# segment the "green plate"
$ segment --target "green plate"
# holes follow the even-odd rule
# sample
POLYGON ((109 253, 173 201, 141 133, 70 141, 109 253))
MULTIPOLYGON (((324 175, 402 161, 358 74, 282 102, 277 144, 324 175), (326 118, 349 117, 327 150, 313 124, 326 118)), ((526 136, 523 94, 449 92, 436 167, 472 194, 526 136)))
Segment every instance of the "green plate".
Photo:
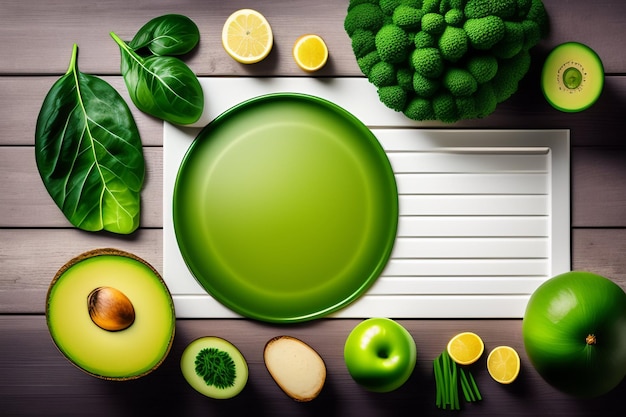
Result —
POLYGON ((261 96, 242 103, 223 113, 201 131, 185 155, 176 179, 173 201, 173 220, 176 237, 182 256, 191 272, 208 293, 227 307, 243 316, 269 322, 297 322, 317 318, 343 307, 363 294, 377 278, 387 262, 395 240, 398 218, 398 200, 395 178, 387 156, 372 132, 356 118, 341 107, 317 97, 291 93, 261 96))

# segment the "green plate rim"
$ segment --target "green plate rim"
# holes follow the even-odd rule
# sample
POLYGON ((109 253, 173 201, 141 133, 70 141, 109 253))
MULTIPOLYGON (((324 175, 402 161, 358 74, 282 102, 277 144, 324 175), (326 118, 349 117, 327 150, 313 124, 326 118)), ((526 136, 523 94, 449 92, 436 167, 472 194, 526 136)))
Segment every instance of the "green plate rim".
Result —
POLYGON ((218 302, 243 317, 271 323, 296 323, 318 319, 345 307, 363 295, 373 284, 378 278, 389 261, 396 239, 399 217, 399 205, 396 178, 386 153, 377 138, 363 122, 344 108, 326 99, 311 94, 291 92, 280 92, 261 95, 243 101, 227 109, 202 128, 185 153, 177 172, 173 190, 172 207, 172 216, 175 238, 182 258, 191 274, 201 287, 218 302), (218 296, 212 293, 197 276, 198 271, 194 271, 184 254, 184 245, 182 238, 177 230, 177 217, 178 209, 176 203, 179 192, 179 180, 183 172, 184 167, 199 143, 198 138, 208 134, 207 132, 218 127, 232 116, 250 107, 274 100, 287 100, 304 101, 325 107, 347 122, 357 127, 361 133, 373 146, 377 155, 388 165, 387 174, 385 180, 388 184, 390 193, 394 196, 389 203, 389 210, 392 214, 389 224, 389 232, 380 258, 368 277, 364 279, 359 287, 355 289, 340 302, 330 305, 324 309, 303 314, 286 317, 250 311, 229 300, 218 296))

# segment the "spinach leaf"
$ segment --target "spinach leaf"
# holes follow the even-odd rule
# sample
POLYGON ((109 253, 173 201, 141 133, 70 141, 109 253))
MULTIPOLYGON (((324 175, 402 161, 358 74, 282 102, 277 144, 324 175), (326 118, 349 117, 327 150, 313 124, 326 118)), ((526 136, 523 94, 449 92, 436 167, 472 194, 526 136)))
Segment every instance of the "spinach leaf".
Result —
POLYGON ((135 52, 147 47, 154 55, 182 55, 188 53, 198 44, 200 35, 198 27, 192 20, 185 16, 177 14, 168 14, 154 18, 141 27, 135 36, 128 44, 135 52))
POLYGON ((145 174, 145 164, 140 136, 129 108, 124 100, 112 86, 100 78, 79 72, 77 61, 78 47, 75 43, 68 71, 54 83, 44 100, 36 122, 35 141, 36 164, 46 189, 72 225, 87 231, 104 230, 121 234, 130 234, 139 226, 140 194, 145 174))
POLYGON ((146 113, 166 121, 176 124, 189 124, 198 120, 203 112, 204 104, 204 97, 202 88, 196 76, 186 64, 178 58, 169 56, 152 56, 145 58, 140 56, 113 32, 110 33, 112 37, 120 47, 121 55, 121 71, 131 99, 137 108, 146 113))

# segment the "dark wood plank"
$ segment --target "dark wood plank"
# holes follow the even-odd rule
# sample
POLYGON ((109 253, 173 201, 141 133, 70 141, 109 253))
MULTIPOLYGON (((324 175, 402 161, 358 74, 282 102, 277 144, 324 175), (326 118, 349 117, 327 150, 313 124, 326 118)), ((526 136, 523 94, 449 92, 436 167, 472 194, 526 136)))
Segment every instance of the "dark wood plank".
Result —
MULTIPOLYGON (((0 100, 0 145, 17 146, 34 145, 35 131, 38 114, 48 91, 59 77, 55 76, 22 76, 0 77, 0 91, 2 91, 2 100, 0 100)), ((139 131, 144 146, 154 146, 162 145, 162 121, 142 113, 132 104, 123 80, 121 76, 101 77, 115 88, 127 102, 139 131)))
MULTIPOLYGON (((162 229, 142 229, 132 236, 121 236, 103 233, 88 233, 73 229, 49 229, 44 232, 39 229, 0 229, 0 268, 3 272, 0 276, 0 313, 43 313, 46 293, 50 282, 59 268, 71 258, 87 250, 104 247, 114 247, 135 253, 151 263, 158 271, 162 271, 162 229)), ((626 229, 575 229, 572 234, 572 268, 576 270, 585 270, 605 276, 613 280, 626 290, 626 259, 623 255, 626 251, 626 229)))
MULTIPOLYGON (((130 236, 83 232, 69 228, 43 188, 33 163, 34 124, 44 96, 54 81, 66 71, 73 42, 80 46, 79 63, 81 71, 102 76, 130 103, 119 69, 119 51, 108 35, 111 30, 128 39, 151 17, 171 12, 187 14, 199 24, 202 38, 200 48, 185 58, 193 70, 201 76, 307 76, 296 67, 290 55, 291 43, 303 32, 317 32, 327 40, 332 58, 329 64, 318 76, 361 76, 342 25, 348 0, 315 2, 300 0, 278 0, 270 2, 182 0, 175 2, 104 0, 15 1, 0 0, 0 171, 0 325, 0 415, 4 416, 215 415, 240 415, 251 413, 274 416, 291 415, 393 416, 449 414, 435 409, 431 362, 452 335, 462 330, 474 330, 483 336, 488 349, 500 343, 514 346, 522 356, 522 375, 512 387, 495 384, 480 363, 476 373, 485 401, 462 410, 463 415, 506 416, 621 416, 626 380, 608 396, 583 402, 561 394, 543 382, 529 364, 521 340, 521 320, 402 320, 416 340, 420 359, 415 373, 405 388, 383 395, 365 392, 352 381, 343 365, 342 346, 348 333, 358 320, 319 320, 301 325, 277 326, 246 320, 178 320, 176 337, 168 359, 155 373, 136 381, 112 383, 87 376, 64 359, 51 342, 43 315, 46 290, 56 270, 71 257, 95 247, 116 247, 136 253, 162 270, 162 123, 130 106, 141 133, 148 160, 148 180, 144 189, 143 229, 130 236), (196 394, 184 381, 177 366, 183 349, 193 338, 210 334, 225 337, 239 346, 250 363, 251 379, 241 396, 229 401, 213 401, 196 394), (330 370, 324 393, 311 404, 292 402, 275 386, 264 367, 261 354, 264 343, 277 334, 292 334, 308 342, 322 354, 330 370), (265 13, 275 30, 276 44, 270 58, 251 67, 237 64, 224 53, 219 37, 222 25, 229 13, 241 7, 254 7, 265 13)), ((626 212, 624 146, 626 87, 626 65, 623 37, 626 3, 622 0, 602 0, 592 3, 579 0, 544 0, 552 22, 552 33, 533 50, 533 63, 518 92, 486 119, 456 123, 451 128, 570 128, 572 133, 572 269, 591 271, 609 277, 626 289, 626 212), (542 62, 554 45, 571 40, 586 43, 599 53, 608 76, 600 101, 582 113, 566 114, 550 108, 539 90, 539 74, 542 62)))
MULTIPOLYGON (((500 104, 494 113, 483 119, 463 121, 450 125, 451 128, 541 129, 546 128, 567 128, 572 130, 571 139, 573 146, 623 146, 623 133, 626 129, 626 118, 623 117, 624 101, 626 94, 626 76, 608 76, 603 93, 598 101, 588 110, 578 113, 564 113, 554 109, 545 101, 539 87, 539 67, 535 64, 521 84, 518 92, 508 100, 500 104)), ((0 90, 3 98, 0 103, 0 145, 16 145, 21 146, 34 144, 35 125, 40 108, 47 92, 58 76, 17 76, 15 77, 0 77, 0 90)), ((102 78, 111 84, 126 100, 137 124, 144 146, 162 146, 162 122, 139 111, 131 102, 122 78, 118 76, 106 76, 102 78)), ((431 122, 418 123, 418 127, 441 126, 431 122)), ((211 102, 210 95, 207 102, 211 102)))
MULTIPOLYGON (((605 147, 574 147, 571 152, 572 212, 572 223, 574 227, 626 227, 626 189, 623 185, 626 180, 626 170, 623 162, 626 157, 626 147, 615 148, 605 147)), ((0 147, 0 176, 3 180, 0 184, 0 194, 4 196, 0 203, 0 227, 67 227, 69 224, 47 193, 36 169, 33 147, 0 147)), ((143 195, 141 227, 162 227, 163 205, 163 147, 144 147, 147 170, 143 195)))
MULTIPOLYGON (((41 227, 45 228, 54 227, 70 227, 71 225, 47 192, 38 172, 34 156, 34 147, 6 147, 0 147, 0 195, 4 195, 0 203, 0 227, 41 227)), ((146 174, 143 189, 141 195, 141 212, 140 227, 162 227, 163 207, 163 157, 162 147, 144 147, 144 156, 146 163, 146 174)))
POLYGON ((0 271, 0 313, 43 313, 45 309, 45 297, 51 281, 59 269, 73 257, 92 249, 111 247, 134 253, 153 265, 158 271, 162 271, 163 229, 142 229, 128 236, 105 233, 95 233, 85 232, 75 229, 4 229, 0 228, 0 271))
POLYGON ((621 286, 626 292, 626 260, 624 254, 626 251, 626 229, 620 228, 586 229, 574 229, 572 232, 572 269, 576 270, 589 271, 610 278, 621 286))
POLYGON ((626 148, 577 148, 572 153, 571 165, 572 171, 572 211, 573 227, 626 227, 626 189, 624 185, 626 181, 626 171, 624 162, 626 158, 626 148))
MULTIPOLYGON (((350 42, 342 27, 349 0, 318 2, 280 0, 265 4, 239 0, 206 3, 193 0, 178 1, 174 3, 141 0, 130 2, 119 0, 44 2, 36 0, 24 0, 17 2, 3 2, 0 6, 0 56, 12 58, 0 60, 0 74, 35 74, 48 73, 61 74, 66 71, 73 42, 77 43, 81 49, 79 65, 83 71, 100 74, 119 74, 119 52, 115 43, 110 39, 109 32, 114 31, 124 39, 130 39, 143 23, 156 16, 168 13, 184 13, 195 20, 201 32, 201 50, 191 55, 188 60, 193 70, 202 75, 245 75, 252 72, 256 75, 289 74, 300 76, 306 75, 293 63, 290 53, 293 42, 303 33, 316 32, 328 40, 331 57, 330 65, 320 74, 360 75, 351 51, 350 42), (223 23, 233 10, 254 6, 265 15, 274 28, 276 43, 272 54, 259 65, 247 66, 236 63, 223 51, 220 38, 223 23), (32 53, 23 53, 26 43, 32 53)), ((623 17, 626 13, 626 4, 621 0, 604 0, 594 2, 592 11, 588 3, 579 1, 543 0, 551 20, 551 34, 537 47, 542 58, 550 49, 560 43, 574 40, 588 44, 598 52, 608 73, 626 73, 626 63, 621 59, 622 41, 618 35, 623 29, 623 17)))
POLYGON ((467 321, 433 320, 399 320, 414 337, 418 350, 418 362, 414 374, 405 385, 396 391, 384 394, 367 392, 351 380, 343 361, 343 345, 349 332, 360 320, 319 320, 308 324, 284 327, 243 320, 178 320, 174 344, 165 362, 154 372, 140 379, 121 383, 96 379, 83 373, 68 362, 55 348, 46 328, 45 319, 40 316, 0 316, 0 401, 4 416, 38 416, 44 414, 71 416, 97 416, 172 415, 196 416, 219 415, 248 415, 253 408, 254 414, 272 416, 312 415, 371 416, 442 415, 447 414, 435 407, 434 378, 432 372, 432 360, 444 349, 448 339, 460 331, 471 330, 481 335, 488 351, 497 345, 509 344, 519 352, 522 362, 522 370, 517 381, 509 386, 500 385, 491 379, 486 370, 484 357, 471 368, 484 399, 481 403, 466 405, 462 411, 463 416, 523 416, 527 415, 608 416, 622 416, 621 402, 626 392, 626 381, 608 395, 597 399, 580 401, 559 392, 545 383, 532 368, 524 351, 521 336, 521 322, 517 320, 467 321), (180 357, 185 346, 194 339, 208 334, 227 338, 241 350, 249 365, 249 381, 243 392, 233 399, 222 401, 211 400, 198 394, 186 384, 179 369, 180 357), (267 340, 283 333, 300 338, 315 348, 326 362, 328 373, 325 386, 320 396, 310 403, 297 403, 285 396, 271 379, 263 364, 262 351, 267 340))

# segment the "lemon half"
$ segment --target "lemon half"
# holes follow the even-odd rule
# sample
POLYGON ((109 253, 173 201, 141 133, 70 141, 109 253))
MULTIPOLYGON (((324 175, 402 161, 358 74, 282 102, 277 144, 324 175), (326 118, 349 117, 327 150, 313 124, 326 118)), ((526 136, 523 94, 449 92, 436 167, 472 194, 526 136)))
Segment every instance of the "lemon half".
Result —
POLYGON ((293 57, 297 65, 302 69, 309 72, 313 72, 321 69, 326 63, 328 59, 328 49, 323 39, 319 35, 311 34, 307 34, 299 37, 296 41, 292 49, 293 57))
POLYGON ((273 46, 273 35, 271 27, 266 18, 258 11, 251 9, 240 9, 231 14, 226 21, 223 27, 222 36, 222 44, 225 50, 232 58, 241 63, 248 64, 256 63, 262 60, 268 56, 273 46))
POLYGON ((487 365, 488 371, 492 378, 498 382, 504 384, 512 383, 517 377, 520 370, 521 364, 519 356, 514 348, 507 346, 498 346, 491 351, 487 359, 487 365))
POLYGON ((484 344, 481 338, 477 334, 470 332, 464 332, 456 335, 450 340, 447 346, 447 350, 450 357, 457 363, 461 365, 468 365, 477 361, 481 356, 484 350, 484 344))

